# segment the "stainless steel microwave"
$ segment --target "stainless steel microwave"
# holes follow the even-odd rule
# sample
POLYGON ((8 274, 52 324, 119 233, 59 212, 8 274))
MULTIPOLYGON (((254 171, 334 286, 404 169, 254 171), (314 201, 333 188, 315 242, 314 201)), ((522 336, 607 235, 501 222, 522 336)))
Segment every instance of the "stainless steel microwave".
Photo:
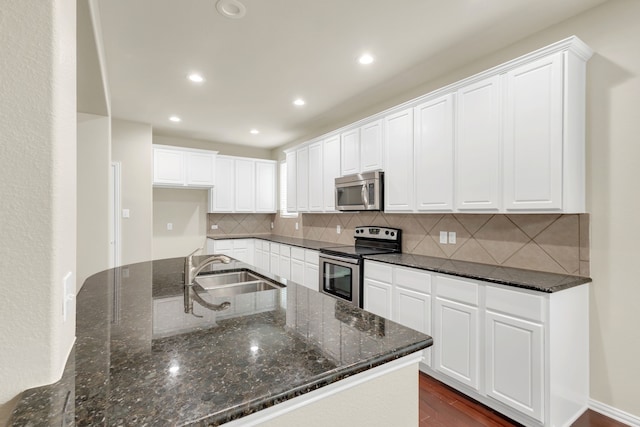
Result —
POLYGON ((364 173, 351 175, 340 177, 335 179, 335 201, 336 209, 340 211, 381 211, 384 207, 384 172, 380 171, 373 171, 364 173))

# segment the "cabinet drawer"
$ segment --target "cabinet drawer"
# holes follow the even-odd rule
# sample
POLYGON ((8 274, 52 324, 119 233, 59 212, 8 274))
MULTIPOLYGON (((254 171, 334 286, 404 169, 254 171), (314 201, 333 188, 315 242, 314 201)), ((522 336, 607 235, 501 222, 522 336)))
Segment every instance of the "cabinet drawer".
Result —
POLYGON ((486 291, 486 305, 487 309, 513 315, 520 318, 541 322, 544 322, 544 297, 540 295, 536 295, 520 291, 500 288, 493 286, 487 286, 486 291))
POLYGON ((263 250, 263 243, 267 245, 268 245, 268 243, 260 239, 254 239, 254 243, 256 251, 257 250, 263 250))
POLYGON ((398 267, 393 268, 394 285, 400 286, 405 288, 410 289, 424 293, 431 293, 431 274, 421 271, 413 269, 398 267))
POLYGON ((281 243, 280 248, 280 255, 286 257, 290 257, 291 255, 291 247, 287 245, 282 245, 281 243))
POLYGON ((319 263, 319 254, 317 251, 313 250, 305 250, 305 262, 312 264, 318 265, 319 263))
POLYGON ((439 276, 437 278, 437 286, 436 291, 438 296, 448 299, 476 306, 478 305, 478 284, 470 281, 462 280, 448 276, 439 276))
POLYGON ((364 274, 366 278, 371 278, 371 279, 391 284, 392 283, 393 267, 388 264, 384 264, 370 261, 366 261, 365 264, 364 274))
POLYGON ((273 254, 279 254, 280 250, 280 245, 276 243, 271 243, 269 244, 270 248, 270 253, 273 254))
POLYGON ((297 247, 292 247, 291 250, 291 257, 298 260, 303 261, 305 260, 305 250, 301 248, 297 247))

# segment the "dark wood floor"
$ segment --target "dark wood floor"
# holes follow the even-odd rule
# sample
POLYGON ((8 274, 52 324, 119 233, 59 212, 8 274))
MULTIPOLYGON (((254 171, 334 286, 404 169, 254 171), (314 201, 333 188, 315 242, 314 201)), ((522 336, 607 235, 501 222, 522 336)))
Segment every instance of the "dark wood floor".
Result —
MULTIPOLYGON (((484 426, 503 426, 508 427, 520 425, 476 401, 471 399, 442 383, 420 372, 419 387, 419 416, 420 422, 419 427, 434 426, 451 427, 484 426)), ((574 423, 572 427, 627 427, 623 423, 613 420, 594 411, 588 410, 574 423)))

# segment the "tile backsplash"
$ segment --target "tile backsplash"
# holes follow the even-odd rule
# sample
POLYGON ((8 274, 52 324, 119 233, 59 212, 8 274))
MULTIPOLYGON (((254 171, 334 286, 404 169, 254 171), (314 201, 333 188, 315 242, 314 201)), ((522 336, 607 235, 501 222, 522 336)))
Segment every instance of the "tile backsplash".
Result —
POLYGON ((516 215, 494 214, 390 214, 374 212, 358 212, 360 213, 303 214, 296 218, 282 218, 278 215, 260 214, 209 214, 209 224, 218 223, 218 230, 208 230, 211 235, 272 233, 278 235, 310 239, 340 244, 353 244, 354 227, 365 225, 389 226, 403 230, 403 252, 542 271, 589 276, 589 214, 520 214, 516 215), (456 244, 440 244, 440 231, 456 232, 456 244), (340 226, 341 232, 337 234, 337 226, 340 226), (274 221, 274 229, 269 228, 274 221))

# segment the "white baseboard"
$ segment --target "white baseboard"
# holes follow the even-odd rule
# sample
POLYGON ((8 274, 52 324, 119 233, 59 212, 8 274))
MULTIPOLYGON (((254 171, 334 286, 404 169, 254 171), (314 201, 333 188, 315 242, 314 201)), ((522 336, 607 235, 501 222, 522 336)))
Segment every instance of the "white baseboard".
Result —
POLYGON ((640 417, 633 415, 598 401, 589 398, 589 408, 597 412, 615 420, 623 423, 633 427, 640 427, 640 417))

